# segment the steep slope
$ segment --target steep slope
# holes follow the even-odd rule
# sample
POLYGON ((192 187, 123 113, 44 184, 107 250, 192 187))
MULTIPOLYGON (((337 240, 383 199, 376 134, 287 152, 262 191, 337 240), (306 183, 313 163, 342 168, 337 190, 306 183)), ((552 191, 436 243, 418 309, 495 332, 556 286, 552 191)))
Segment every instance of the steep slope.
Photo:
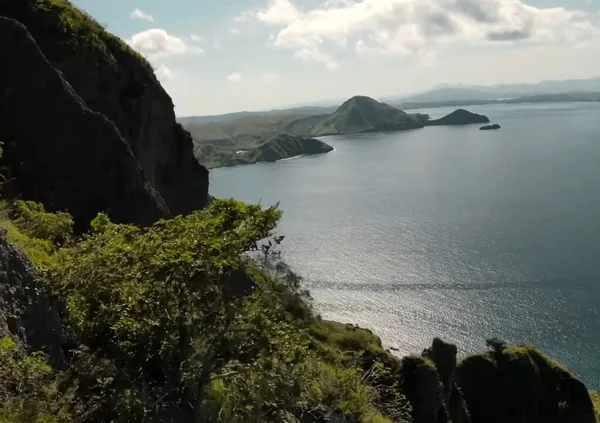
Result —
POLYGON ((356 96, 342 104, 335 113, 325 118, 312 127, 309 133, 312 136, 319 136, 340 134, 344 134, 411 129, 424 127, 420 121, 400 110, 383 103, 380 103, 368 97, 360 96, 356 96))
POLYGON ((82 228, 100 211, 106 211, 117 221, 146 224, 168 215, 168 210, 160 196, 147 182, 144 172, 137 162, 128 143, 124 141, 114 124, 104 116, 89 109, 62 76, 46 59, 25 27, 16 21, 0 17, 0 56, 10 58, 0 66, 0 138, 5 144, 3 166, 7 167, 9 176, 15 180, 10 189, 16 194, 45 203, 49 209, 68 210, 82 228))
POLYGON ((50 63, 62 73, 64 77, 91 110, 101 113, 114 123, 142 166, 150 184, 159 191, 173 214, 186 213, 204 206, 208 191, 208 171, 194 159, 191 136, 176 123, 172 101, 158 82, 149 63, 118 38, 106 32, 98 23, 65 0, 0 0, 0 15, 14 18, 26 26, 50 63))
POLYGON ((426 126, 442 126, 446 125, 448 126, 486 123, 490 122, 489 118, 483 115, 476 114, 463 109, 459 109, 439 119, 435 120, 431 120, 426 123, 426 126))
POLYGON ((255 163, 264 161, 268 162, 272 162, 283 159, 303 155, 312 155, 330 152, 334 149, 327 144, 317 139, 305 138, 298 137, 285 134, 281 134, 270 139, 251 153, 251 161, 255 163))
POLYGON ((34 266, 26 256, 9 242, 6 236, 6 229, 0 227, 0 338, 10 337, 19 342, 20 346, 29 352, 42 351, 47 355, 53 365, 59 368, 64 364, 62 351, 63 333, 58 307, 53 302, 47 289, 38 277, 34 266))

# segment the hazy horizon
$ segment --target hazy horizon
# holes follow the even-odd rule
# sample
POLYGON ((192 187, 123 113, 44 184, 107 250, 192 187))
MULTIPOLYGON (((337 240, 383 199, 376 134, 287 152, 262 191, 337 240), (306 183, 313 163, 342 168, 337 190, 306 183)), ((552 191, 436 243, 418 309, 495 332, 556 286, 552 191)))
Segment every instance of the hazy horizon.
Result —
POLYGON ((600 0, 433 0, 426 2, 418 0, 232 0, 225 2, 202 0, 176 0, 168 3, 157 0, 138 2, 74 0, 75 4, 85 10, 149 59, 163 85, 172 98, 179 116, 219 114, 241 110, 266 110, 346 98, 358 93, 377 98, 421 92, 441 84, 488 85, 537 82, 542 80, 585 79, 600 76, 600 56, 596 53, 600 39, 600 0))
POLYGON ((365 95, 385 102, 387 98, 402 97, 410 98, 412 96, 430 92, 435 90, 447 88, 459 88, 472 89, 499 88, 503 86, 522 85, 529 85, 533 86, 537 84, 549 82, 583 81, 600 79, 600 76, 586 78, 570 78, 551 80, 546 79, 529 82, 521 82, 506 84, 501 84, 476 85, 465 83, 464 84, 458 83, 454 84, 440 83, 434 86, 414 92, 406 93, 395 93, 379 96, 373 96, 363 93, 358 93, 350 94, 342 98, 334 99, 318 99, 303 103, 278 105, 274 107, 226 111, 221 113, 209 113, 201 115, 177 115, 178 118, 197 116, 199 117, 206 116, 218 116, 239 113, 255 113, 282 110, 305 107, 327 107, 338 106, 345 101, 357 95, 365 95))

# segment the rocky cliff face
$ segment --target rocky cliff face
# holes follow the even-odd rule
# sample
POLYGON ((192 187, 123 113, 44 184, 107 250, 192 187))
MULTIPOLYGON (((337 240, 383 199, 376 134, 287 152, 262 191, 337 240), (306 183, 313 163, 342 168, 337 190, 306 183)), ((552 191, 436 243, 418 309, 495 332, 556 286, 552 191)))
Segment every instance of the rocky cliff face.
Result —
POLYGON ((62 344, 62 327, 57 308, 51 300, 43 284, 38 278, 34 267, 24 254, 6 240, 6 230, 2 228, 0 232, 0 337, 12 337, 29 352, 44 351, 55 368, 61 368, 63 363, 62 344))
MULTIPOLYGON (((165 201, 172 214, 183 214, 201 208, 206 204, 208 192, 208 171, 196 161, 193 155, 192 137, 175 121, 173 102, 158 82, 149 63, 126 45, 123 41, 109 34, 96 22, 64 0, 0 0, 0 15, 12 17, 26 26, 49 62, 59 71, 88 108, 103 115, 114 124, 143 169, 150 185, 157 190, 165 201)), ((89 155, 81 160, 93 160, 93 156, 89 155)))
POLYGON ((103 115, 89 109, 62 76, 46 59, 25 27, 14 20, 0 17, 0 56, 8 58, 0 67, 0 139, 4 142, 5 156, 3 162, 17 186, 12 189, 26 198, 43 202, 50 209, 68 210, 80 225, 87 225, 99 211, 107 211, 116 221, 146 224, 169 214, 168 209, 159 194, 150 186, 129 145, 123 139, 114 124, 103 115))
POLYGON ((539 423, 595 423, 594 407, 589 393, 583 383, 566 370, 531 346, 519 346, 469 357, 457 365, 457 347, 435 338, 432 346, 424 351, 422 356, 405 357, 402 362, 402 388, 411 404, 415 423, 495 423, 516 422, 539 423))

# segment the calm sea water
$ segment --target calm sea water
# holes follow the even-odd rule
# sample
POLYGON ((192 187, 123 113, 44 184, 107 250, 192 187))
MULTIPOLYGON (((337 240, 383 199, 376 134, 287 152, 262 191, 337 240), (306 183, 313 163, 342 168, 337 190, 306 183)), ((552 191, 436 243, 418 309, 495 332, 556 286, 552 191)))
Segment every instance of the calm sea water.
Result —
MULTIPOLYGON (((269 205, 279 202, 284 214, 279 233, 286 235, 284 259, 303 276, 323 317, 370 327, 390 346, 404 354, 421 352, 437 336, 457 344, 462 354, 483 350, 486 338, 499 337, 510 342, 531 342, 574 370, 588 385, 600 389, 600 104, 570 103, 566 104, 477 106, 467 108, 502 125, 501 131, 481 132, 477 125, 464 127, 435 127, 405 132, 324 138, 336 149, 330 154, 275 163, 214 170, 211 176, 211 193, 218 197, 231 197, 269 205)), ((434 109, 425 111, 437 118, 451 110, 434 109)))

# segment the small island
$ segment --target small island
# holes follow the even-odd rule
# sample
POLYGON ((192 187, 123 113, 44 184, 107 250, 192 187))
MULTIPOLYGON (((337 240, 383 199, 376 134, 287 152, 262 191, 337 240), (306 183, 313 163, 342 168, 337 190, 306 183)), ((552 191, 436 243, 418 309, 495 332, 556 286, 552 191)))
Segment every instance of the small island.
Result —
POLYGON ((439 119, 434 120, 430 120, 425 124, 428 126, 446 126, 465 125, 472 124, 489 123, 490 121, 488 117, 470 112, 464 109, 459 109, 439 119))
POLYGON ((480 130, 484 131, 489 130, 497 130, 501 128, 502 127, 498 124, 495 124, 491 125, 487 125, 480 128, 480 130))

